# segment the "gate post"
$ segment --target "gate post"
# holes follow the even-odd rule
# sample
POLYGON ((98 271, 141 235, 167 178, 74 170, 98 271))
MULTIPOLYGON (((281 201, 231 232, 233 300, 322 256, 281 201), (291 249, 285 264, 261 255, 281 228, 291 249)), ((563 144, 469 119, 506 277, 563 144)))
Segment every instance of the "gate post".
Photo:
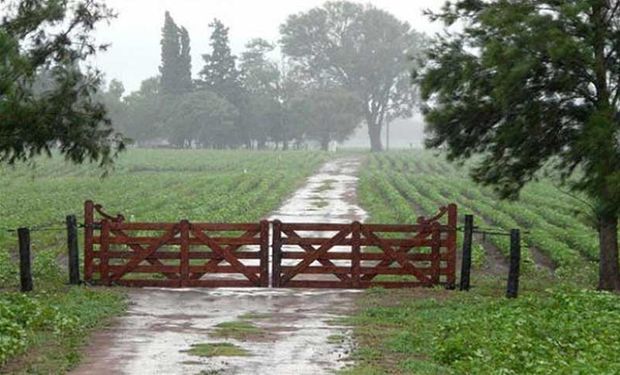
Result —
POLYGON ((109 252, 110 229, 110 223, 108 219, 103 219, 101 223, 101 229, 99 257, 99 270, 100 278, 103 284, 108 286, 111 285, 110 279, 109 266, 109 257, 108 250, 109 252))
POLYGON ((431 230, 432 230, 431 241, 431 279, 433 284, 437 285, 440 283, 441 263, 441 225, 437 222, 433 222, 431 230))
POLYGON ((272 287, 276 288, 280 286, 281 267, 282 253, 281 255, 282 247, 282 231, 281 233, 282 226, 282 222, 276 219, 273 223, 272 255, 272 287))
POLYGON ((269 221, 263 219, 260 223, 260 282, 261 286, 265 287, 269 287, 269 225, 270 227, 269 221))
POLYGON ((458 215, 458 209, 456 204, 453 203, 448 205, 448 231, 446 240, 447 256, 447 287, 450 289, 454 289, 456 284, 456 262, 457 258, 456 255, 457 237, 458 215))
POLYGON ((86 282, 92 282, 94 250, 93 248, 94 226, 94 204, 91 200, 85 201, 84 212, 84 277, 86 282))
POLYGON ((361 248, 360 243, 361 223, 357 221, 352 223, 352 237, 351 241, 352 247, 351 273, 352 285, 353 288, 360 288, 361 268, 361 248))
POLYGON ((190 224, 188 220, 182 220, 179 225, 180 235, 180 257, 179 270, 180 274, 179 283, 179 287, 185 287, 189 279, 189 250, 190 242, 189 240, 190 224))

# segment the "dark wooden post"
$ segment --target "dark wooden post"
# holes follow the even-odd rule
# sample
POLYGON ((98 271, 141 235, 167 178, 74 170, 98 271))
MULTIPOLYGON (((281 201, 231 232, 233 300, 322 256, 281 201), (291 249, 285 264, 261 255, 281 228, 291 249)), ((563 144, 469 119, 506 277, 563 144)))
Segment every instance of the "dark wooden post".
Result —
POLYGON ((77 219, 75 215, 68 215, 66 218, 67 238, 68 254, 69 283, 72 285, 80 285, 79 266, 79 256, 78 233, 77 219))
POLYGON ((351 247, 352 251, 351 270, 351 275, 352 283, 351 287, 356 288, 360 288, 361 270, 361 223, 357 221, 352 223, 352 230, 351 247))
POLYGON ((102 227, 101 231, 99 257, 100 261, 99 268, 100 279, 103 285, 109 286, 111 285, 109 269, 109 255, 110 227, 110 223, 108 219, 104 219, 101 223, 102 227))
POLYGON ((270 227, 269 221, 263 219, 260 223, 260 256, 260 282, 261 286, 265 287, 269 287, 269 225, 270 227))
POLYGON ((282 247, 281 234, 282 224, 279 220, 275 220, 273 223, 272 256, 272 287, 276 288, 280 287, 281 265, 282 253, 281 255, 282 247))
POLYGON ((90 200, 85 202, 84 211, 84 276, 86 282, 92 282, 93 268, 94 248, 93 250, 94 240, 94 203, 90 200))
POLYGON ((437 285, 440 283, 441 271, 441 230, 440 225, 437 221, 432 223, 431 248, 431 279, 433 285, 437 285))
POLYGON ((520 233, 519 229, 512 229, 510 233, 510 264, 508 280, 507 287, 507 292, 506 296, 509 298, 516 298, 518 294, 519 282, 520 262, 521 254, 520 237, 520 233))
POLYGON ((190 235, 191 225, 188 220, 182 220, 179 225, 180 237, 180 252, 179 271, 180 277, 178 282, 180 287, 186 287, 190 278, 190 235))
POLYGON ((472 245, 474 224, 474 219, 473 215, 465 215, 464 235, 463 242, 461 271, 460 282, 460 291, 468 291, 470 288, 470 275, 471 271, 472 249, 472 245))
POLYGON ((20 264, 20 274, 21 292, 28 292, 33 290, 33 284, 31 268, 31 255, 30 236, 30 232, 29 228, 19 228, 18 231, 19 246, 20 264))

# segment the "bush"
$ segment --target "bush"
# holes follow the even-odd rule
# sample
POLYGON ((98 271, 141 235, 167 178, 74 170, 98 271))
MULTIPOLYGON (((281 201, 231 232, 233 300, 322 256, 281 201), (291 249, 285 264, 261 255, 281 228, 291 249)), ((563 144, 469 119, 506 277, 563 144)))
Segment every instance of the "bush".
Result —
POLYGON ((433 356, 435 360, 454 369, 459 373, 477 374, 482 373, 508 374, 595 373, 620 373, 620 362, 616 361, 620 349, 620 333, 617 329, 617 324, 620 320, 620 299, 612 294, 590 291, 569 292, 565 291, 554 291, 513 300, 504 300, 461 306, 465 308, 454 311, 454 316, 441 325, 439 333, 435 338, 433 356))

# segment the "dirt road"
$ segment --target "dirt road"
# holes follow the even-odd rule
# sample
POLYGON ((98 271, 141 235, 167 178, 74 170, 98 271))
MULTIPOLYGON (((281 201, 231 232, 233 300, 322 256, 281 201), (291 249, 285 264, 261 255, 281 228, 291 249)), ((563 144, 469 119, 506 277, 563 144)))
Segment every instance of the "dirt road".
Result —
MULTIPOLYGON (((345 366, 346 358, 351 349, 350 333, 348 329, 333 322, 352 308, 356 291, 284 289, 225 289, 187 289, 175 290, 153 289, 133 289, 128 292, 130 304, 127 314, 117 320, 108 328, 94 335, 84 355, 83 363, 71 374, 324 374, 345 366), (206 357, 194 355, 187 352, 194 344, 229 343, 247 351, 248 356, 226 356, 206 357), (216 325, 227 322, 254 323, 256 332, 241 338, 227 338, 215 337, 216 325)), ((286 222, 338 222, 363 221, 367 215, 356 203, 356 172, 360 162, 355 158, 343 158, 327 163, 281 206, 272 216, 286 222)))

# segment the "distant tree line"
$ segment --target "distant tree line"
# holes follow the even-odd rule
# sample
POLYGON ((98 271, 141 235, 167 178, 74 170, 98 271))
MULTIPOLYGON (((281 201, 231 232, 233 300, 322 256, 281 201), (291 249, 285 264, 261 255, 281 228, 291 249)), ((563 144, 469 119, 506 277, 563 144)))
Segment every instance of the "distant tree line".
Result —
POLYGON ((190 36, 184 27, 177 25, 170 14, 166 12, 161 39, 161 63, 158 76, 143 81, 139 90, 125 96, 122 84, 113 80, 102 94, 114 126, 140 146, 163 141, 173 147, 226 149, 233 148, 262 149, 268 148, 283 149, 304 147, 310 141, 326 150, 332 142, 343 142, 364 122, 368 125, 371 148, 375 151, 382 151, 381 128, 395 118, 411 116, 415 102, 415 90, 410 81, 411 68, 420 63, 424 37, 412 30, 408 24, 378 8, 342 1, 329 3, 304 13, 290 16, 281 27, 280 45, 283 57, 274 62, 276 45, 259 38, 249 41, 240 57, 232 55, 229 39, 229 29, 217 18, 210 23, 210 51, 202 56, 203 66, 197 78, 193 79, 190 51, 190 36))

